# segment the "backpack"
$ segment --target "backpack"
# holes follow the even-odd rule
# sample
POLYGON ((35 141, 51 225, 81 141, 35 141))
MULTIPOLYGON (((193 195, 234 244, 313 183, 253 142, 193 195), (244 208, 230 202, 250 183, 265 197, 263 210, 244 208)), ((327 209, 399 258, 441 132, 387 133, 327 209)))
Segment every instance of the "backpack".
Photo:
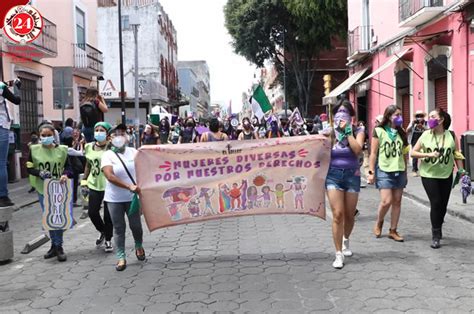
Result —
POLYGON ((92 128, 94 127, 96 123, 100 121, 100 115, 98 111, 98 109, 96 105, 90 102, 86 102, 80 106, 80 114, 81 120, 85 128, 92 128))

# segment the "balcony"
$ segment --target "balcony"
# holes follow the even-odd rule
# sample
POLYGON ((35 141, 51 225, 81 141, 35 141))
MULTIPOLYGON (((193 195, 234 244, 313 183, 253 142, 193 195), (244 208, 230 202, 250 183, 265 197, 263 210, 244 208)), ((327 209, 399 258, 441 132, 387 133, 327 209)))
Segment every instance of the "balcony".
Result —
POLYGON ((88 44, 73 44, 74 62, 74 69, 79 73, 90 76, 98 76, 103 75, 103 54, 97 49, 93 47, 88 44))
POLYGON ((444 11, 444 0, 399 0, 399 27, 415 27, 429 21, 444 11))
POLYGON ((44 58, 53 58, 57 57, 57 34, 56 25, 47 19, 43 17, 43 21, 44 25, 41 33, 38 38, 31 42, 31 43, 24 46, 13 43, 9 41, 5 41, 8 47, 8 53, 15 56, 19 58, 28 59, 38 61, 44 58))
POLYGON ((357 26, 354 30, 350 31, 348 35, 348 60, 355 61, 360 59, 365 56, 369 53, 370 45, 371 26, 357 26))

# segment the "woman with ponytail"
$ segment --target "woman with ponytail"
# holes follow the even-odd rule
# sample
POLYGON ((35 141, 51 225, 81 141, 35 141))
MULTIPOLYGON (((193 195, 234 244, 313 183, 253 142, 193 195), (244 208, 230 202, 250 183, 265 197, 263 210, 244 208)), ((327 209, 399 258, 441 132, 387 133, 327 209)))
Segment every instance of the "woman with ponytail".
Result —
POLYGON ((453 171, 455 163, 459 174, 463 176, 465 172, 462 164, 463 156, 459 151, 459 146, 455 134, 448 130, 451 124, 451 116, 440 107, 429 114, 428 126, 430 130, 423 133, 412 150, 412 157, 421 159, 420 174, 422 178, 422 183, 430 201, 431 208, 430 215, 432 230, 432 242, 431 246, 434 250, 440 248, 440 241, 442 238, 442 229, 452 188, 453 180, 453 171))
POLYGON ((395 105, 390 105, 385 110, 382 121, 379 126, 374 129, 371 145, 371 152, 369 162, 369 170, 367 179, 369 184, 376 184, 376 188, 380 190, 381 201, 378 208, 378 214, 376 223, 374 227, 374 234, 377 238, 381 237, 384 219, 388 211, 391 209, 391 216, 390 227, 388 237, 398 242, 404 242, 403 237, 398 234, 397 229, 400 216, 403 191, 407 183, 406 163, 407 161, 406 156, 409 151, 409 148, 406 133, 402 127, 403 123, 402 112, 400 108, 395 105))

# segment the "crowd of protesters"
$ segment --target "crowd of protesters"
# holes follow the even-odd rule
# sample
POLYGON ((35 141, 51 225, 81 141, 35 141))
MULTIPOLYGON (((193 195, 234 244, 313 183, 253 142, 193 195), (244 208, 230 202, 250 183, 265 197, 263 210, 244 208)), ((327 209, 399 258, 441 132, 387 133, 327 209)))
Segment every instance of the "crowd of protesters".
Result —
MULTIPOLYGON (((453 181, 453 172, 455 165, 458 169, 457 178, 465 173, 462 167, 462 156, 457 143, 456 135, 449 129, 451 121, 450 115, 441 109, 436 109, 427 115, 417 111, 414 118, 404 130, 401 109, 394 105, 388 106, 383 114, 375 119, 370 143, 365 121, 355 121, 355 110, 349 100, 341 99, 327 114, 323 113, 311 119, 303 119, 297 111, 289 115, 269 115, 261 118, 245 117, 240 120, 235 116, 222 119, 218 117, 211 118, 208 123, 200 123, 191 116, 184 118, 162 118, 156 126, 150 122, 135 132, 134 128, 121 124, 114 127, 103 120, 104 102, 95 89, 90 89, 81 105, 81 123, 76 123, 69 118, 65 123, 64 128, 57 130, 50 121, 44 121, 31 138, 29 160, 27 166, 33 191, 37 192, 43 211, 43 179, 54 178, 64 181, 69 178, 73 181, 73 203, 78 207, 78 187, 89 206, 81 218, 90 218, 99 235, 95 242, 96 247, 104 246, 105 252, 116 252, 117 258, 116 271, 123 271, 126 267, 125 234, 127 217, 135 245, 135 254, 138 260, 144 260, 143 232, 139 213, 127 215, 135 194, 141 192, 136 183, 134 160, 138 147, 144 145, 167 145, 234 140, 249 140, 321 134, 332 141, 331 161, 326 180, 327 197, 333 213, 332 230, 336 253, 333 267, 339 269, 344 266, 344 259, 353 255, 348 241, 354 227, 361 184, 361 164, 369 184, 374 184, 380 192, 380 200, 373 232, 376 239, 382 236, 385 216, 390 212, 390 225, 388 237, 398 242, 403 242, 405 238, 398 232, 402 205, 402 195, 407 183, 407 163, 410 152, 413 159, 412 169, 414 177, 420 175, 431 205, 432 248, 439 248, 442 237, 442 228, 453 181), (111 245, 114 238, 115 248, 111 245)), ((63 231, 50 231, 52 246, 43 258, 57 257, 60 262, 67 259, 63 246, 63 231)))

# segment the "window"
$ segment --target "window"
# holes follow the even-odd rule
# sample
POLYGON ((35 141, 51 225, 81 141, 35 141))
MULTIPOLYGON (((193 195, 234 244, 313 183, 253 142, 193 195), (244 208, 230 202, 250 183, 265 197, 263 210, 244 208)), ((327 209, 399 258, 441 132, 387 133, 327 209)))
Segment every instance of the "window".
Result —
POLYGON ((129 15, 123 15, 122 18, 122 29, 125 30, 130 30, 130 22, 129 15))
POLYGON ((76 42, 78 46, 85 50, 86 39, 85 28, 86 23, 85 22, 85 13, 78 8, 76 8, 76 42))

